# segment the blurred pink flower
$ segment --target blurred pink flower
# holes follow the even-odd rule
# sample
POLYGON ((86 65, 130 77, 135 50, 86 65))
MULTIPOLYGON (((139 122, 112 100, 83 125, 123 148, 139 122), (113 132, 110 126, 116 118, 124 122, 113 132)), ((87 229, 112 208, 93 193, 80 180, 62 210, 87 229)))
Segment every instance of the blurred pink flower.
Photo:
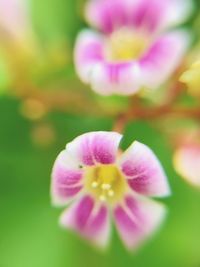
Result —
POLYGON ((162 168, 158 160, 154 154, 147 146, 136 141, 121 155, 118 151, 122 135, 115 132, 92 132, 81 135, 67 145, 65 150, 60 153, 53 167, 51 192, 52 200, 55 205, 64 205, 71 204, 62 215, 60 221, 63 226, 74 230, 97 246, 104 247, 108 244, 110 233, 111 215, 115 223, 120 236, 125 245, 128 249, 133 249, 137 247, 157 229, 163 220, 165 213, 165 208, 162 204, 148 198, 153 196, 158 197, 163 197, 169 195, 170 191, 166 177, 162 168))
POLYGON ((193 143, 191 142, 184 145, 183 145, 176 150, 174 157, 174 166, 178 174, 182 176, 185 180, 191 184, 200 188, 200 144, 196 142, 193 143))
POLYGON ((78 36, 75 49, 75 63, 76 69, 82 81, 91 85, 92 89, 97 92, 104 95, 118 94, 123 95, 128 95, 133 94, 143 87, 152 88, 156 88, 166 81, 179 65, 188 46, 189 42, 188 34, 182 30, 173 30, 166 32, 167 29, 184 21, 191 11, 190 1, 176 0, 167 0, 163 1, 159 0, 90 0, 86 7, 86 18, 89 23, 101 31, 101 33, 93 30, 83 30, 78 36))
POLYGON ((23 0, 0 0, 0 24, 2 28, 17 39, 24 39, 24 35, 26 35, 29 30, 30 24, 30 15, 28 12, 27 1, 23 0))

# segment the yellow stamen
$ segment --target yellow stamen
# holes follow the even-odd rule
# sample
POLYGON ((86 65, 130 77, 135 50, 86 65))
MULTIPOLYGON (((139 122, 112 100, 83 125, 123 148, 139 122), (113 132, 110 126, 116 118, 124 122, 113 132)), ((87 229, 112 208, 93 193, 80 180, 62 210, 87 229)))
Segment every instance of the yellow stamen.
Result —
POLYGON ((117 166, 110 164, 106 165, 101 165, 89 167, 88 166, 85 170, 85 186, 86 190, 93 195, 96 199, 106 203, 113 204, 123 199, 125 191, 127 190, 128 186, 125 178, 117 166))
POLYGON ((101 200, 99 201, 105 202, 106 200, 106 196, 104 195, 100 195, 99 199, 101 200))
POLYGON ((104 182, 101 186, 102 189, 104 190, 108 190, 112 187, 111 186, 110 184, 104 184, 104 182))
POLYGON ((149 43, 148 40, 145 35, 138 32, 134 32, 131 28, 131 30, 127 28, 120 28, 122 29, 116 31, 111 34, 107 41, 107 44, 105 50, 105 55, 108 61, 121 61, 132 60, 138 58, 143 54, 147 47, 149 43))
POLYGON ((93 182, 92 182, 91 186, 92 184, 92 188, 97 188, 98 187, 98 183, 95 181, 93 182))
POLYGON ((113 190, 109 190, 108 193, 108 194, 109 197, 113 197, 114 195, 114 191, 113 190))

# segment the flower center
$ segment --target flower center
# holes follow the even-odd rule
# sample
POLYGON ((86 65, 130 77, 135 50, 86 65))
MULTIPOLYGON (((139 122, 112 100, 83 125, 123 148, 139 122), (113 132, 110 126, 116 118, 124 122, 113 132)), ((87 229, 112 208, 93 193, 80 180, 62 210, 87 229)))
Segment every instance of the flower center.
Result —
POLYGON ((135 59, 140 57, 148 47, 148 41, 147 37, 142 34, 126 28, 122 28, 118 30, 113 32, 110 36, 106 42, 105 51, 105 56, 107 60, 112 62, 119 61, 126 61, 135 59))
POLYGON ((100 166, 88 167, 86 168, 85 179, 85 184, 87 191, 89 191, 96 199, 101 201, 104 202, 108 202, 112 204, 119 201, 123 198, 125 190, 126 190, 127 186, 126 180, 118 168, 114 165, 98 165, 100 166))

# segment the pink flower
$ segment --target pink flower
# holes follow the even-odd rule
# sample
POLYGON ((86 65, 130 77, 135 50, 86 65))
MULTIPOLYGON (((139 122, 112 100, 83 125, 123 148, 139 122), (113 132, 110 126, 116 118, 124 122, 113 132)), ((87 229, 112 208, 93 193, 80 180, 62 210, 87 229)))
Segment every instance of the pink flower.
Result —
POLYGON ((191 142, 184 145, 183 145, 176 150, 174 157, 174 166, 178 174, 180 174, 186 181, 195 186, 200 188, 200 144, 196 142, 191 142))
POLYGON ((100 31, 92 30, 83 30, 78 36, 75 49, 75 64, 77 72, 83 82, 90 84, 93 90, 103 95, 109 95, 113 94, 126 95, 134 94, 140 89, 144 87, 151 88, 156 88, 166 81, 179 65, 188 45, 189 41, 188 34, 182 30, 173 30, 166 32, 168 28, 182 22, 189 15, 191 8, 187 0, 94 0, 90 0, 86 7, 86 20, 100 31))
POLYGON ((30 17, 28 10, 27 2, 24 0, 0 0, 0 23, 5 30, 15 38, 20 39, 24 39, 26 34, 30 31, 29 27, 31 27, 29 19, 30 17))
POLYGON ((169 195, 170 192, 167 180, 163 170, 158 160, 152 151, 146 146, 136 141, 121 155, 118 151, 122 135, 115 132, 92 132, 81 135, 67 145, 65 150, 60 153, 54 165, 52 177, 51 195, 53 203, 57 205, 70 205, 62 215, 60 221, 63 226, 78 232, 83 237, 91 241, 92 243, 102 247, 106 246, 109 240, 111 227, 111 216, 114 221, 120 236, 127 248, 132 249, 137 247, 157 229, 164 218, 165 212, 164 206, 156 201, 150 199, 147 197, 163 197, 169 195))

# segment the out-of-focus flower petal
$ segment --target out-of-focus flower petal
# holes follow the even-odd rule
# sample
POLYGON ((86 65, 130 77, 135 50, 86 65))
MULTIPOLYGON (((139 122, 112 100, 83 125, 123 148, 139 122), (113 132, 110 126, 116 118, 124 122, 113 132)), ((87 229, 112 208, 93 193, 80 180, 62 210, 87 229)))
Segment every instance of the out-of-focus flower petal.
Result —
POLYGON ((184 22, 190 17, 193 12, 195 7, 194 4, 193 0, 168 0, 168 7, 165 19, 165 23, 163 24, 164 28, 171 27, 178 25, 184 22))
POLYGON ((76 69, 82 81, 91 85, 93 90, 103 95, 109 95, 113 94, 128 95, 136 92, 140 87, 139 81, 141 81, 141 74, 137 63, 133 62, 109 63, 105 60, 103 38, 101 35, 89 30, 85 30, 80 33, 77 39, 75 50, 75 63, 76 69))
POLYGON ((153 33, 165 30, 165 29, 176 25, 185 21, 192 12, 193 8, 192 2, 187 0, 167 0, 163 1, 157 0, 140 0, 135 2, 138 3, 132 13, 132 22, 135 27, 138 28, 149 31, 153 33))
POLYGON ((182 82, 186 84, 188 88, 190 94, 194 96, 200 96, 200 60, 197 60, 196 62, 192 64, 192 66, 181 75, 180 80, 182 82))
POLYGON ((163 1, 157 0, 122 0, 124 1, 116 0, 90 0, 86 6, 86 18, 88 22, 92 25, 107 33, 110 33, 119 28, 125 26, 131 26, 135 28, 141 28, 152 32, 163 30, 167 28, 183 22, 190 15, 193 8, 191 1, 185 0, 167 0, 163 1))
POLYGON ((112 63, 108 63, 104 62, 104 63, 97 64, 95 65, 91 74, 91 85, 94 91, 100 94, 105 95, 110 95, 114 94, 119 95, 128 95, 133 94, 139 90, 141 85, 142 80, 142 76, 139 68, 137 62, 112 63))
POLYGON ((66 149, 68 153, 78 159, 82 164, 90 166, 96 164, 96 163, 107 164, 111 164, 115 162, 120 141, 122 137, 121 135, 115 132, 104 132, 98 131, 100 132, 92 132, 84 134, 78 137, 71 142, 72 143, 67 144, 66 149))
POLYGON ((52 174, 51 195, 53 204, 58 205, 64 205, 80 192, 82 188, 81 180, 83 176, 82 170, 78 168, 78 162, 74 161, 72 157, 65 151, 62 151, 57 158, 57 159, 54 165, 52 174))
POLYGON ((108 243, 110 234, 110 227, 109 216, 107 208, 103 205, 96 206, 94 200, 89 196, 83 196, 80 200, 65 211, 61 217, 60 221, 62 226, 73 230, 78 232, 82 236, 92 242, 92 243, 101 247, 105 247, 108 243))
POLYGON ((103 37, 99 34, 91 30, 84 30, 78 35, 76 43, 74 56, 75 60, 75 65, 77 72, 82 80, 83 82, 88 83, 90 82, 90 76, 95 64, 101 62, 103 59, 103 37))
POLYGON ((26 1, 22 0, 0 0, 0 24, 9 32, 14 35, 16 36, 14 37, 20 38, 26 33, 28 28, 30 25, 28 10, 26 1))
POLYGON ((175 152, 174 159, 174 165, 175 169, 177 172, 179 174, 190 183, 195 186, 200 187, 200 145, 196 144, 188 144, 186 145, 181 147, 175 152))
POLYGON ((149 88, 155 88, 159 86, 169 78, 169 77, 175 70, 180 64, 184 54, 186 51, 189 44, 189 38, 188 34, 184 31, 175 31, 164 35, 158 38, 157 40, 147 52, 140 60, 140 64, 141 72, 143 75, 144 82, 144 86, 146 86, 149 88))
POLYGON ((140 59, 136 60, 120 62, 109 62, 105 59, 104 42, 103 38, 101 35, 89 30, 85 30, 78 37, 75 50, 75 65, 78 73, 83 82, 90 84, 93 90, 102 95, 110 95, 114 94, 123 95, 129 95, 135 93, 144 86, 145 87, 154 89, 164 83, 175 70, 181 62, 181 60, 189 44, 189 35, 184 31, 175 31, 164 35, 158 38, 155 42, 140 59))
POLYGON ((159 203, 146 199, 142 199, 130 196, 127 196, 124 204, 116 207, 114 211, 114 216, 117 229, 121 238, 128 249, 135 249, 145 241, 148 237, 152 235, 155 230, 157 230, 163 220, 165 214, 165 210, 164 206, 159 203))
POLYGON ((125 1, 117 0, 93 0, 88 2, 86 5, 86 18, 87 20, 90 24, 107 33, 110 33, 115 30, 125 25, 129 24, 129 13, 130 7, 132 8, 134 1, 124 0, 125 1))
POLYGON ((170 194, 170 191, 166 176, 160 163, 155 155, 150 148, 145 145, 135 141, 124 153, 121 157, 120 162, 119 160, 119 165, 121 165, 121 169, 124 174, 127 178, 130 186, 135 192, 149 196, 166 196, 170 194))

